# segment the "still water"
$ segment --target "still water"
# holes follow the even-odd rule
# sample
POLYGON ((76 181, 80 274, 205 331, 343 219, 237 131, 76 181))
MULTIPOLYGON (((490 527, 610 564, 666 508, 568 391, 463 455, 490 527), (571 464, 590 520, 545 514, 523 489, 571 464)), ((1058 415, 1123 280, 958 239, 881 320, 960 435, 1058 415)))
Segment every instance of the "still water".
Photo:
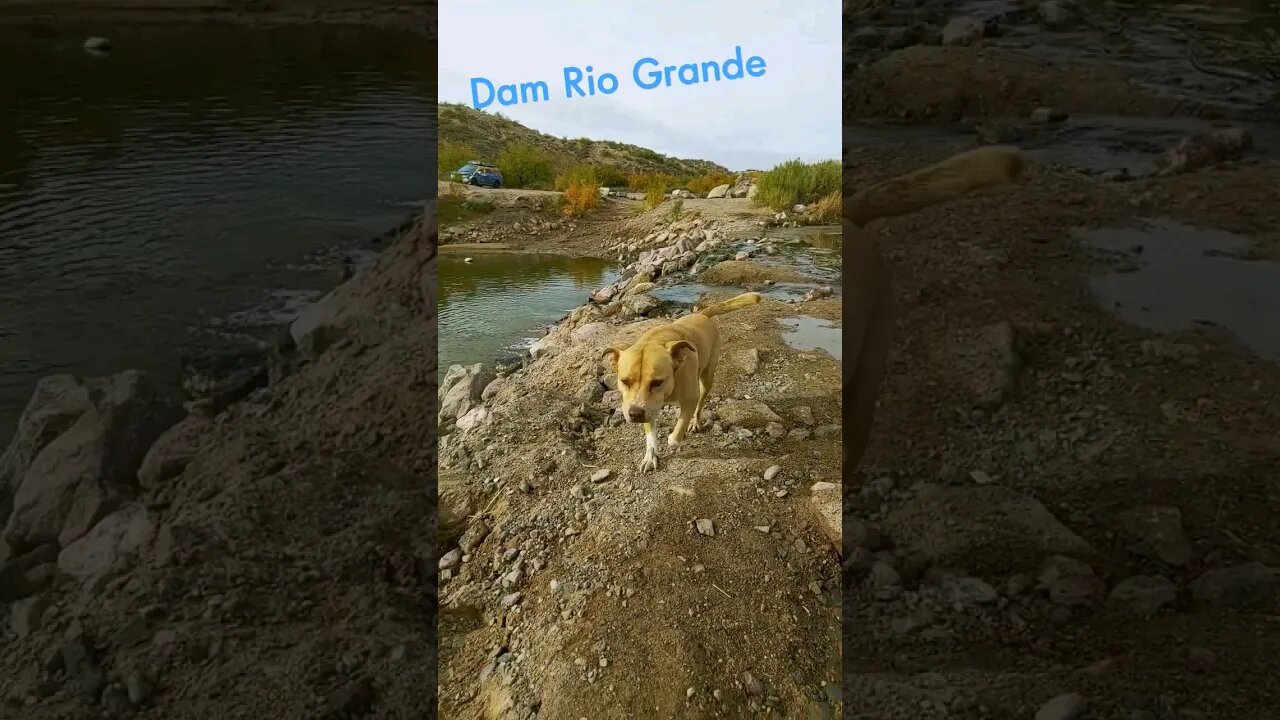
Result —
POLYGON ((178 355, 223 347, 229 338, 285 321, 300 304, 335 282, 334 254, 391 229, 411 211, 404 204, 428 197, 434 184, 435 55, 420 39, 380 31, 316 26, 262 29, 213 26, 60 28, 53 29, 0 29, 0 447, 6 442, 37 378, 59 371, 95 375, 137 367, 173 381, 178 355), (92 56, 80 48, 87 35, 108 35, 115 47, 108 56, 92 56))
POLYGON ((441 374, 454 364, 492 363, 496 359, 520 352, 540 336, 539 326, 556 322, 570 311, 586 302, 591 292, 617 279, 616 273, 606 261, 588 257, 575 258, 545 255, 476 254, 468 264, 461 255, 448 253, 439 255, 439 275, 440 301, 438 323, 439 339, 438 364, 441 374))

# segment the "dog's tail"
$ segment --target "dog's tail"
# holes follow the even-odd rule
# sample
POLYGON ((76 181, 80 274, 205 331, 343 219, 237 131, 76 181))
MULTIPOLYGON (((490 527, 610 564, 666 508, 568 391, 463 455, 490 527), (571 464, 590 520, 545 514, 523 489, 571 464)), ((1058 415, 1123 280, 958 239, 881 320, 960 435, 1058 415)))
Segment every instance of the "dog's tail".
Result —
POLYGON ((703 315, 709 317, 717 316, 762 302, 762 297, 759 293, 753 292, 747 292, 725 301, 711 305, 698 311, 703 315))
POLYGON ((1014 182, 1021 175, 1027 163, 1021 149, 1009 146, 988 146, 960 153, 929 167, 876 184, 846 198, 843 207, 844 217, 856 226, 862 226, 878 218, 898 216, 957 198, 977 189, 1014 182))

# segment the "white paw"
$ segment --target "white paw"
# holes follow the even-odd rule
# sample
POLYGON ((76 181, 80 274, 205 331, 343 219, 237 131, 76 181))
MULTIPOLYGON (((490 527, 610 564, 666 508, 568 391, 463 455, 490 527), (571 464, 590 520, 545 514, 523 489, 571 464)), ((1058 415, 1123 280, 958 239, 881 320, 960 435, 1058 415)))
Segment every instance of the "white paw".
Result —
POLYGON ((644 456, 639 466, 640 472, 645 473, 657 470, 659 466, 658 457, 655 451, 647 451, 644 456))

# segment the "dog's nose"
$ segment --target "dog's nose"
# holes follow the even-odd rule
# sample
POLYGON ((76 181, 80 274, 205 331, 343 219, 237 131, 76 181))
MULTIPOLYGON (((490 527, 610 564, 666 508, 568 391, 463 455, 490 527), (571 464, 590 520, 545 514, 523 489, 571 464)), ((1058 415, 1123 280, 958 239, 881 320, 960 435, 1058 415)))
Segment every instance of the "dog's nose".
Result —
POLYGON ((644 408, 632 406, 627 409, 627 417, 632 422, 643 422, 645 419, 645 413, 644 408))

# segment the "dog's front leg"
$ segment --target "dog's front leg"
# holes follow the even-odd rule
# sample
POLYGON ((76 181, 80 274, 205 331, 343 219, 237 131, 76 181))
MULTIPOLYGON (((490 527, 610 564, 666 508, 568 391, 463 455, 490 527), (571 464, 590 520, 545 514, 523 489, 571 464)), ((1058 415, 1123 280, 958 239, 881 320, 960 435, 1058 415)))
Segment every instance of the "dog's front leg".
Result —
POLYGON ((667 438, 668 446, 673 448, 685 439, 686 432, 691 431, 696 427, 696 407, 692 408, 685 405, 681 405, 679 418, 672 432, 667 438))
POLYGON ((658 459, 658 443, 657 430, 654 423, 643 423, 643 427, 646 439, 646 450, 640 465, 640 469, 641 473, 657 470, 659 466, 658 459))

